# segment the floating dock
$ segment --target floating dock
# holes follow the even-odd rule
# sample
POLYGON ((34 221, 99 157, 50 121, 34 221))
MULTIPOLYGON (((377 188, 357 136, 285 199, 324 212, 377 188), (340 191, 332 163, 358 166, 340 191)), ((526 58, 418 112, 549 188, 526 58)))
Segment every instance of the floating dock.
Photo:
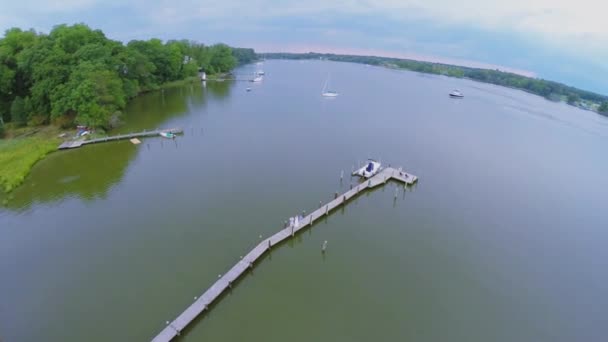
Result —
POLYGON ((171 129, 165 129, 149 131, 145 131, 137 133, 133 133, 106 137, 88 140, 80 140, 66 141, 61 144, 58 148, 59 150, 66 149, 77 148, 82 146, 82 145, 98 143, 114 141, 144 137, 153 136, 158 136, 162 132, 166 132, 174 134, 179 134, 183 133, 183 130, 179 128, 173 128, 171 129))
POLYGON ((167 342, 180 335, 184 329, 208 308, 225 291, 231 288, 233 283, 249 269, 253 267, 257 260, 274 246, 293 236, 302 229, 312 226, 315 220, 327 215, 332 211, 367 189, 371 189, 384 184, 391 179, 409 185, 417 183, 418 177, 397 169, 389 167, 383 169, 371 178, 365 180, 361 183, 340 195, 336 194, 334 199, 299 220, 298 224, 286 227, 268 238, 263 240, 222 276, 175 319, 171 322, 156 336, 151 341, 156 342, 167 342))

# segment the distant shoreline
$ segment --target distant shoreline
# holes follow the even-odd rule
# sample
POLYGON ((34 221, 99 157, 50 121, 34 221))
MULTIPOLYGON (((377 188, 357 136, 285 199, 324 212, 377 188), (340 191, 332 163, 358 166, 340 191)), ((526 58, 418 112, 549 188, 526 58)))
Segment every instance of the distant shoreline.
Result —
POLYGON ((347 62, 377 66, 398 70, 407 70, 426 74, 441 75, 455 78, 466 79, 523 91, 535 95, 540 96, 552 102, 563 102, 577 108, 594 112, 604 116, 608 116, 608 96, 572 87, 558 82, 535 78, 500 70, 476 68, 439 63, 389 57, 333 54, 327 53, 282 53, 262 53, 264 57, 270 59, 299 60, 327 60, 341 62, 347 62))

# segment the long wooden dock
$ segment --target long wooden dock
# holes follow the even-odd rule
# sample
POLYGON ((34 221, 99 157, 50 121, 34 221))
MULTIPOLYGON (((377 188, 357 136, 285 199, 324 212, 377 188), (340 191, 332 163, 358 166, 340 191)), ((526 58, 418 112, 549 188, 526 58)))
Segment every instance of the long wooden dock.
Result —
POLYGON ((348 200, 356 196, 363 191, 383 185, 390 180, 395 180, 410 185, 418 181, 418 177, 394 168, 389 167, 382 170, 377 174, 340 195, 336 195, 333 200, 320 207, 301 219, 297 226, 291 226, 284 228, 270 237, 263 240, 222 276, 175 319, 171 322, 156 336, 151 341, 156 342, 167 342, 180 335, 183 330, 209 307, 223 292, 232 287, 233 283, 250 268, 253 268, 255 262, 266 252, 276 245, 293 236, 299 231, 313 225, 316 220, 327 215, 333 210, 342 205, 346 204, 348 200))
POLYGON ((183 130, 179 128, 174 128, 170 129, 164 129, 125 134, 121 135, 111 136, 88 140, 81 139, 81 140, 66 141, 61 144, 58 148, 59 150, 66 149, 77 148, 83 145, 90 144, 128 139, 151 136, 158 136, 161 132, 165 132, 175 134, 179 134, 183 133, 183 130))

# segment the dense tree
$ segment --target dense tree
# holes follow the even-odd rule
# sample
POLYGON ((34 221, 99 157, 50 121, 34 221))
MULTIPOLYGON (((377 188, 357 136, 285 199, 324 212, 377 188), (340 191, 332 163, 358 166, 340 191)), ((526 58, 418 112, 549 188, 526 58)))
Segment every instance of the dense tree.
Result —
MULTIPOLYGON (((186 40, 164 42, 156 38, 145 41, 131 41, 126 46, 119 42, 108 39, 101 30, 94 30, 83 24, 56 26, 48 35, 31 30, 25 31, 16 28, 8 30, 0 41, 0 118, 5 122, 14 121, 24 125, 28 119, 35 123, 47 122, 51 119, 68 125, 73 121, 84 125, 106 126, 112 117, 125 107, 126 101, 140 93, 156 89, 163 83, 182 79, 196 75, 201 66, 209 73, 230 71, 237 62, 230 47, 220 44, 209 47, 186 40)), ((241 52, 250 58, 253 51, 241 52)))
POLYGON ((576 94, 572 93, 567 95, 567 103, 572 105, 576 104, 580 101, 580 97, 576 94))
POLYGON ((13 101, 11 105, 10 111, 11 115, 11 119, 15 124, 19 126, 23 126, 25 125, 27 121, 27 117, 25 112, 24 99, 19 96, 17 96, 13 101))
POLYGON ((94 64, 90 62, 85 62, 80 64, 71 74, 69 81, 65 84, 58 86, 51 96, 52 104, 52 117, 56 118, 66 114, 76 114, 76 122, 80 124, 95 126, 105 126, 110 120, 111 116, 126 104, 122 81, 117 74, 104 68, 101 64, 94 64))
POLYGON ((210 51, 211 57, 209 70, 212 72, 228 72, 236 66, 236 58, 232 56, 231 48, 226 45, 222 44, 218 44, 211 46, 210 51))
POLYGON ((608 113, 608 101, 604 101, 600 106, 599 105, 598 112, 603 113, 608 113))
POLYGON ((255 49, 247 48, 232 48, 232 54, 236 61, 239 65, 250 63, 256 60, 257 60, 257 56, 254 50, 255 49))

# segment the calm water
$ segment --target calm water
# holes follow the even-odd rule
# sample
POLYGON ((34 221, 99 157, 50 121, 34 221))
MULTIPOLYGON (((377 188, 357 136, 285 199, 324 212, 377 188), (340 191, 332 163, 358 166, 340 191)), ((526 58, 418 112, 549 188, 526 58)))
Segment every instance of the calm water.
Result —
MULTIPOLYGON (((349 177, 340 185, 340 172, 371 156, 420 176, 418 185, 394 199, 395 183, 366 194, 268 255, 242 282, 187 333, 186 341, 604 341, 608 322, 608 239, 606 202, 608 185, 608 119, 517 91, 473 82, 356 65, 325 62, 267 61, 263 67, 267 76, 262 84, 239 82, 188 86, 143 96, 130 103, 121 132, 164 127, 184 127, 185 135, 173 141, 150 137, 137 147, 127 142, 102 144, 54 154, 37 165, 0 214, 0 341, 144 341, 150 339, 205 289, 263 237, 277 231, 287 217, 311 208, 349 187, 349 177), (322 99, 319 94, 327 73, 332 75, 332 86, 343 94, 335 99, 322 99), (465 100, 451 100, 446 94, 456 87, 465 92, 465 100), (327 255, 320 254, 321 243, 328 240, 327 255)), ((256 66, 246 66, 238 72, 251 73, 256 66)))

